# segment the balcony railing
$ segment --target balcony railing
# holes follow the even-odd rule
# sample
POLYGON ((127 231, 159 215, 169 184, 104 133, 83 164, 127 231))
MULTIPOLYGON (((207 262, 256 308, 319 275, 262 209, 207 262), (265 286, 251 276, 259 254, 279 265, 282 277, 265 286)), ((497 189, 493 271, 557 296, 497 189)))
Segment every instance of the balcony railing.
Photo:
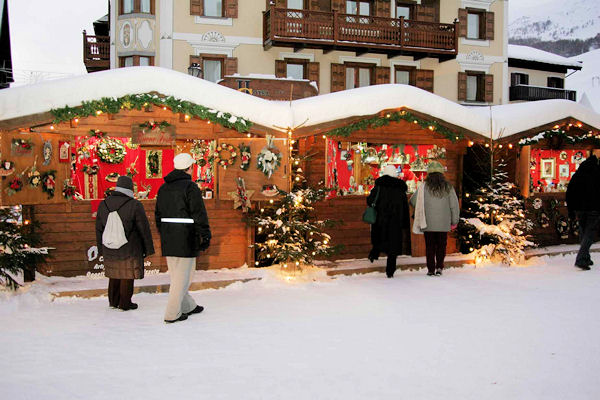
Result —
POLYGON ((557 88, 522 85, 510 86, 510 100, 514 101, 518 100, 531 101, 553 99, 564 99, 574 101, 576 101, 576 91, 557 88))
POLYGON ((454 58, 457 53, 458 34, 457 23, 451 24, 434 23, 414 20, 344 14, 335 11, 331 12, 285 9, 272 7, 263 14, 263 45, 267 48, 274 46, 285 46, 319 48, 326 50, 342 50, 362 52, 384 53, 390 55, 416 55, 436 57, 442 59, 454 58))
POLYGON ((103 70, 110 69, 110 36, 101 36, 87 35, 85 30, 83 32, 83 60, 88 72, 93 72, 103 70))

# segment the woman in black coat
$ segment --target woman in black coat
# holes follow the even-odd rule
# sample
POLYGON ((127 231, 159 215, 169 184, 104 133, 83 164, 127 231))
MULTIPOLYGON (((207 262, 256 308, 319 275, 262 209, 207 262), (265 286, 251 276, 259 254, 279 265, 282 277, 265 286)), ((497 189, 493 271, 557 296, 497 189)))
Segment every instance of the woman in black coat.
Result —
POLYGON ((375 181, 375 186, 367 198, 367 204, 371 206, 377 197, 375 207, 377 214, 376 222, 371 226, 371 238, 372 248, 368 257, 371 262, 378 258, 380 252, 387 253, 386 273, 389 278, 393 277, 396 267, 396 256, 410 251, 407 243, 409 239, 409 216, 407 196, 407 186, 403 180, 397 178, 398 173, 394 165, 387 165, 383 170, 383 175, 375 181))
POLYGON ((131 302, 134 284, 134 279, 142 279, 144 275, 144 258, 155 253, 148 219, 141 202, 133 198, 133 183, 131 178, 127 176, 119 176, 115 190, 99 206, 96 221, 96 235, 98 249, 104 260, 105 276, 109 278, 108 295, 110 306, 124 311, 137 309, 137 304, 131 302), (103 245, 103 234, 105 230, 109 213, 116 210, 122 222, 127 242, 117 249, 113 249, 103 245))

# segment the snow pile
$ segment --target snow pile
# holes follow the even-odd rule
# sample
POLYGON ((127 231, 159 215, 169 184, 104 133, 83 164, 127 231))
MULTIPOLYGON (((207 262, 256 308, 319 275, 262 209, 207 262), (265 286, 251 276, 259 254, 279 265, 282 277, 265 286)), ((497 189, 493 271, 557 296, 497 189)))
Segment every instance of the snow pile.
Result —
POLYGON ((569 67, 572 67, 576 69, 581 69, 582 65, 579 61, 552 53, 526 46, 509 44, 508 47, 508 59, 516 59, 530 61, 569 67))

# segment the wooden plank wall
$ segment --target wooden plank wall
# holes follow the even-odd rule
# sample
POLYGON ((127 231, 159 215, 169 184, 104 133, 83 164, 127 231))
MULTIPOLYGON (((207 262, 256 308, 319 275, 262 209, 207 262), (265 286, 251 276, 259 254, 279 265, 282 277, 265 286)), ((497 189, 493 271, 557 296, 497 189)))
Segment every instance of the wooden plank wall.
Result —
MULTIPOLYGON (((44 204, 33 206, 34 219, 42 224, 43 245, 56 248, 50 251, 51 260, 39 271, 47 275, 72 276, 83 275, 89 272, 96 273, 103 269, 94 269, 95 264, 101 264, 98 259, 90 259, 89 255, 94 255, 90 248, 95 245, 95 220, 91 216, 91 201, 79 201, 62 204, 44 204)), ((213 238, 209 250, 197 258, 197 269, 235 268, 241 266, 245 263, 252 264, 253 260, 247 246, 252 234, 242 220, 242 213, 238 210, 233 210, 233 201, 205 201, 213 238)), ((163 272, 167 270, 166 261, 160 254, 160 238, 154 223, 154 200, 144 200, 143 204, 150 222, 156 254, 146 259, 152 264, 145 266, 147 270, 159 270, 163 272)))

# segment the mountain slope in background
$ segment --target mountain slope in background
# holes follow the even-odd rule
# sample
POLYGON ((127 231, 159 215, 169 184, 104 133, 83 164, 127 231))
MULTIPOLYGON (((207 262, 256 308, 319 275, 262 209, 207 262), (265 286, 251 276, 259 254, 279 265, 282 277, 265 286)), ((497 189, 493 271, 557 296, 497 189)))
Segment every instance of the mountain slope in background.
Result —
POLYGON ((510 14, 511 18, 509 22, 509 38, 514 39, 536 39, 540 41, 554 41, 564 39, 579 39, 583 40, 595 37, 600 33, 600 5, 598 0, 574 0, 566 2, 562 0, 541 1, 534 5, 512 5, 516 2, 511 2, 509 7, 516 7, 510 14))

